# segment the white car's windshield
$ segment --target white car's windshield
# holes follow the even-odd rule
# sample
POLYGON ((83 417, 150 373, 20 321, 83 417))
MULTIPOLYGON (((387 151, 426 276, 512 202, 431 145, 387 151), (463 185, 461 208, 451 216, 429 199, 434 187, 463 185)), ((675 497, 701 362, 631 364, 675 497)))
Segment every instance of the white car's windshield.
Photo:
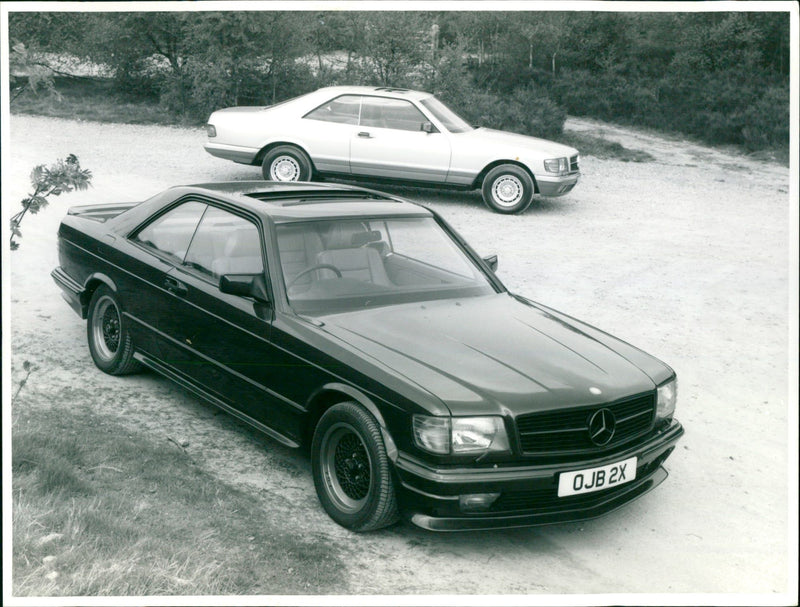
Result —
POLYGON ((493 293, 494 289, 488 279, 458 244, 430 217, 325 220, 277 225, 277 234, 281 267, 290 305, 298 313, 314 315, 352 310, 362 307, 457 297, 471 297, 493 293))
POLYGON ((435 97, 431 96, 421 100, 421 104, 433 114, 445 127, 450 133, 460 133, 474 130, 472 126, 467 123, 464 119, 459 116, 435 97))

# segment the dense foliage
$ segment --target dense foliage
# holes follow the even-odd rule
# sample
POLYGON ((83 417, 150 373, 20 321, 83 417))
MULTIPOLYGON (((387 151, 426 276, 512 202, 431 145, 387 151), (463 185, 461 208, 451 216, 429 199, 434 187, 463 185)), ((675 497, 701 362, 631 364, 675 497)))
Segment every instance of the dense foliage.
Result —
POLYGON ((234 11, 229 12, 111 13, 9 13, 11 42, 24 45, 27 62, 35 52, 45 64, 48 57, 70 55, 107 67, 122 93, 155 97, 179 120, 198 122, 219 106, 271 104, 328 84, 367 84, 421 88, 435 92, 473 123, 548 137, 560 134, 567 113, 687 133, 714 143, 733 143, 752 149, 789 146, 789 12, 692 12, 670 13, 553 12, 394 12, 234 11))

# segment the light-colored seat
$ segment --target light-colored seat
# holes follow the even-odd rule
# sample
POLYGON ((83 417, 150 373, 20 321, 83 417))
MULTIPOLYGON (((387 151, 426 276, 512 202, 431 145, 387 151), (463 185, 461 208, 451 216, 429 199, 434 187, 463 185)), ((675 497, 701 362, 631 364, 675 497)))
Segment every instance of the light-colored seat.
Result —
MULTIPOLYGON (((322 251, 322 241, 312 226, 300 226, 285 227, 278 231, 278 244, 282 269, 286 284, 291 284, 299 273, 317 263, 317 255, 322 251)), ((309 274, 299 278, 295 284, 301 285, 310 283, 313 277, 309 274)))
POLYGON ((217 277, 227 274, 258 274, 264 271, 259 235, 257 230, 254 226, 250 228, 232 230, 226 241, 223 256, 213 261, 211 270, 217 277))
MULTIPOLYGON (((334 266, 341 272, 342 276, 372 283, 378 285, 390 286, 391 284, 378 251, 374 248, 369 246, 353 246, 364 243, 369 241, 361 237, 369 233, 360 221, 342 221, 332 224, 322 235, 322 241, 325 249, 317 255, 316 264, 329 264, 334 266)), ((332 270, 322 269, 318 271, 320 277, 328 277, 334 274, 332 270)))
MULTIPOLYGON (((329 264, 334 266, 341 272, 343 277, 351 278, 372 283, 377 285, 390 286, 391 284, 380 256, 374 248, 368 247, 336 249, 323 251, 317 257, 318 264, 329 264)), ((333 275, 331 270, 323 269, 319 271, 321 275, 333 275)))

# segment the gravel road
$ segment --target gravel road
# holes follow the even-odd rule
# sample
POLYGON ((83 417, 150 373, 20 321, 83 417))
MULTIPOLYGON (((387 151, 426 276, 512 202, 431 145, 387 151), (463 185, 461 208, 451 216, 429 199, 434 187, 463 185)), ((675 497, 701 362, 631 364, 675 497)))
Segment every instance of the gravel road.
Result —
POLYGON ((176 184, 258 178, 259 170, 212 158, 202 150, 203 130, 106 124, 13 115, 10 124, 10 150, 4 159, 2 179, 4 223, 28 191, 31 167, 74 153, 95 176, 91 190, 55 198, 44 212, 24 220, 20 251, 3 254, 4 295, 10 331, 12 379, 19 380, 26 359, 36 366, 23 396, 28 407, 88 407, 154 437, 185 436, 193 459, 224 481, 237 485, 263 502, 265 515, 307 539, 338 544, 346 567, 342 572, 352 594, 451 594, 750 593, 769 595, 786 592, 794 572, 789 531, 796 514, 789 502, 797 487, 789 462, 796 461, 796 391, 790 397, 790 361, 796 362, 796 263, 791 257, 789 169, 732 153, 585 120, 568 120, 567 128, 603 136, 653 155, 654 162, 636 164, 585 157, 582 181, 567 198, 538 201, 522 216, 501 216, 485 209, 479 195, 399 187, 383 188, 429 205, 447 218, 482 254, 499 253, 500 277, 510 289, 609 331, 668 362, 679 374, 678 416, 687 432, 667 464, 671 477, 655 491, 621 510, 595 521, 520 530, 441 535, 425 532, 403 523, 381 533, 355 535, 335 525, 318 506, 307 457, 259 436, 152 374, 113 379, 93 367, 85 341, 85 326, 61 299, 48 273, 57 265, 56 228, 69 205, 140 200, 176 184))

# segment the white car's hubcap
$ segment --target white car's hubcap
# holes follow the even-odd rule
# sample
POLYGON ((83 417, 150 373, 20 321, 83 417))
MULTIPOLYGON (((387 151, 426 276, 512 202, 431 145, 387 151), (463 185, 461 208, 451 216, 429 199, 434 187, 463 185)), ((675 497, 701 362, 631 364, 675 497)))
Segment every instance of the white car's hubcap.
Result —
POLYGON ((495 181, 492 187, 492 192, 494 200, 501 206, 512 206, 518 203, 522 198, 524 189, 521 181, 516 177, 512 175, 504 175, 495 181))
POLYGON ((298 181, 300 174, 300 167, 297 161, 290 156, 280 156, 273 161, 271 165, 270 172, 271 179, 275 181, 298 181))

